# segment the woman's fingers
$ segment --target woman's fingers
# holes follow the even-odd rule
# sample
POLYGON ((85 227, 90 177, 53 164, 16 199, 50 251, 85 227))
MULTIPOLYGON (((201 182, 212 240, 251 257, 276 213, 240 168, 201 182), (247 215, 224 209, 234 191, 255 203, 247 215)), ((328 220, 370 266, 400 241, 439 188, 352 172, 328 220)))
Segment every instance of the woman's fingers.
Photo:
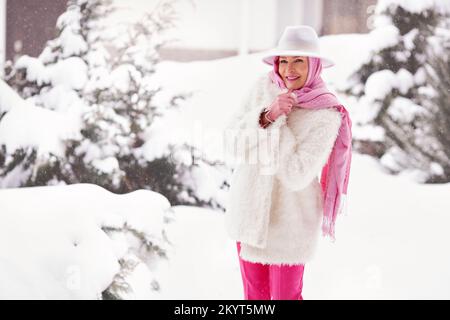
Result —
POLYGON ((292 107, 290 106, 283 106, 281 110, 286 113, 289 113, 291 111, 292 107))
POLYGON ((289 99, 292 105, 293 105, 297 102, 296 101, 293 97, 289 97, 289 99))
POLYGON ((286 93, 278 95, 277 100, 276 106, 274 109, 274 113, 283 114, 289 114, 291 111, 296 102, 296 99, 294 98, 292 93, 293 89, 289 89, 286 93))
POLYGON ((296 102, 296 100, 293 93, 291 92, 287 92, 287 93, 280 95, 280 97, 284 97, 293 101, 294 104, 296 102))
POLYGON ((293 97, 287 96, 282 97, 278 98, 284 103, 291 104, 291 105, 295 104, 295 99, 293 97))

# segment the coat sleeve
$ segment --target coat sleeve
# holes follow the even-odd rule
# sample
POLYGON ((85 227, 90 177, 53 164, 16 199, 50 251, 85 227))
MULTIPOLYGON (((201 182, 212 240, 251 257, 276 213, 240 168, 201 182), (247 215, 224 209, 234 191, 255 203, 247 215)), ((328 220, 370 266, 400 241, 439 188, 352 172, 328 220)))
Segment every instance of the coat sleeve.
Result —
POLYGON ((309 185, 318 174, 326 163, 334 145, 339 132, 341 121, 341 114, 336 110, 322 109, 309 114, 303 120, 303 125, 308 125, 307 130, 303 130, 294 124, 291 129, 289 126, 283 126, 280 137, 280 154, 279 167, 277 171, 277 177, 286 188, 293 191, 298 191, 303 189, 309 185))
POLYGON ((238 109, 226 124, 224 134, 226 153, 236 159, 240 159, 244 158, 248 161, 251 156, 258 157, 258 146, 264 145, 274 132, 279 133, 277 130, 287 121, 285 114, 279 117, 265 129, 260 127, 259 122, 259 117, 261 113, 271 102, 264 91, 265 76, 259 78, 242 100, 238 109))

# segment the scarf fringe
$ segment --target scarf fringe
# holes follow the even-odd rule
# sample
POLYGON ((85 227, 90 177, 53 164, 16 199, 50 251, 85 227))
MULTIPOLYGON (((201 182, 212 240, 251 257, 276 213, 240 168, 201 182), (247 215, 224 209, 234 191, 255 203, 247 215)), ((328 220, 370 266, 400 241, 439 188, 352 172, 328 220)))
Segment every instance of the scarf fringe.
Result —
MULTIPOLYGON (((324 237, 329 236, 332 243, 335 243, 336 239, 335 234, 335 227, 336 217, 323 216, 322 231, 323 238, 324 237)), ((347 206, 348 201, 347 200, 347 194, 342 193, 341 195, 339 208, 337 214, 338 216, 343 215, 347 216, 348 215, 347 206)))

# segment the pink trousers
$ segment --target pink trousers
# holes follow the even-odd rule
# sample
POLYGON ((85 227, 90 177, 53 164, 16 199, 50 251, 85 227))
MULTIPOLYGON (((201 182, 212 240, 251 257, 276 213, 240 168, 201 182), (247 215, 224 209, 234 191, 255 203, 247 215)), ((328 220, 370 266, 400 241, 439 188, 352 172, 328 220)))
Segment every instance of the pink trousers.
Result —
POLYGON ((295 265, 291 266, 274 264, 266 265, 259 263, 255 263, 243 260, 240 256, 240 242, 237 242, 237 247, 241 273, 243 284, 245 300, 303 300, 302 294, 303 282, 304 264, 295 265))

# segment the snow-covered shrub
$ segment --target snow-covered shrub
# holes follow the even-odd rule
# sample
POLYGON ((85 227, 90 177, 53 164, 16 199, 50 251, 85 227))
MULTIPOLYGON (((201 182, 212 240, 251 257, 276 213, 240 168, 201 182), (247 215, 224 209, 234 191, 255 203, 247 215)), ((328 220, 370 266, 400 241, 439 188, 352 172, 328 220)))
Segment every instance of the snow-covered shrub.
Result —
MULTIPOLYGON (((199 156, 194 147, 184 144, 172 144, 161 138, 168 134, 169 122, 160 130, 154 130, 155 119, 163 118, 169 109, 177 109, 190 94, 179 93, 169 97, 159 85, 152 80, 155 66, 159 61, 158 49, 168 42, 165 31, 173 27, 176 16, 173 1, 162 1, 139 21, 131 25, 108 25, 108 17, 115 9, 111 0, 70 0, 66 11, 57 20, 58 37, 49 41, 38 58, 22 56, 6 71, 6 82, 32 105, 70 116, 71 125, 79 125, 79 134, 62 137, 63 153, 37 153, 34 146, 22 146, 23 149, 6 150, 4 167, 0 169, 0 178, 4 187, 45 185, 61 183, 95 183, 115 193, 124 193, 140 189, 150 189, 161 193, 167 197, 172 204, 188 204, 221 207, 221 203, 214 198, 214 193, 205 196, 197 193, 195 178, 199 163, 207 171, 210 161, 199 156), (21 174, 20 181, 11 177, 19 171, 23 172, 26 168, 33 169, 21 174), (191 162, 181 161, 175 154, 186 154, 191 162)), ((224 182, 218 181, 215 190, 224 182)))
POLYGON ((361 65, 359 69, 350 77, 346 92, 358 98, 358 107, 368 115, 354 124, 364 131, 367 127, 373 132, 375 128, 382 133, 375 136, 355 139, 355 149, 360 152, 370 154, 380 159, 383 166, 393 173, 398 173, 406 170, 416 172, 417 180, 421 182, 450 182, 450 168, 449 145, 447 138, 450 134, 450 126, 446 125, 450 103, 448 99, 448 71, 448 58, 450 50, 447 44, 450 38, 448 30, 450 18, 450 5, 448 1, 437 0, 423 1, 379 0, 375 13, 374 28, 369 34, 372 53, 370 59, 361 65), (432 79, 437 70, 441 77, 432 79))
POLYGON ((165 234, 166 225, 172 221, 172 209, 166 198, 159 194, 148 190, 139 190, 123 195, 116 195, 98 186, 90 184, 75 184, 63 186, 52 186, 0 189, 0 299, 151 299, 157 297, 162 289, 158 277, 160 263, 170 255, 170 243, 165 234))

